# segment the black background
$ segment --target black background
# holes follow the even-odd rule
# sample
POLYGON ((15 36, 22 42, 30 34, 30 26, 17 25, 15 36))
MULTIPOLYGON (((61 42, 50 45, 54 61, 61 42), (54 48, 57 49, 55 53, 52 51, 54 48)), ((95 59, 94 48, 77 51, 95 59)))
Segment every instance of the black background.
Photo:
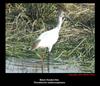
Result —
MULTIPOLYGON (((55 74, 45 74, 45 73, 43 74, 39 73, 41 74, 29 73, 30 74, 24 73, 5 73, 5 3, 11 3, 12 1, 12 3, 25 2, 30 1, 28 2, 33 2, 33 0, 29 0, 31 1, 27 0, 28 1, 23 0, 24 1, 20 0, 21 1, 15 0, 5 0, 5 1, 4 3, 4 0, 0 0, 1 1, 0 4, 0 86, 1 84, 4 85, 14 85, 12 86, 17 85, 26 85, 30 86, 35 84, 32 82, 37 81, 39 81, 39 79, 59 79, 59 81, 62 81, 67 83, 63 85, 60 86, 82 86, 80 85, 88 86, 88 85, 90 86, 90 84, 92 85, 96 85, 95 80, 96 82, 96 76, 98 75, 94 74, 70 74, 72 75, 68 74, 63 74, 59 73, 55 74)), ((53 1, 57 2, 74 3, 72 2, 77 3, 94 3, 97 1, 93 0, 78 0, 80 1, 76 0, 47 0, 43 1, 45 0, 37 1, 39 0, 34 0, 34 4, 36 2, 55 2, 53 1)), ((43 85, 45 84, 41 85, 40 86, 45 86, 43 85)), ((57 86, 59 85, 57 84, 56 84, 57 86)), ((38 85, 39 86, 39 83, 38 85)))

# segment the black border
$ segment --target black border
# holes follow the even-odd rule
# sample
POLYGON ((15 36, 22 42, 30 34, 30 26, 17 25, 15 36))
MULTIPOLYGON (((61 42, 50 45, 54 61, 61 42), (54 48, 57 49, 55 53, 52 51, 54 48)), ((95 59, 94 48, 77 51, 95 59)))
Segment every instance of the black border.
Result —
MULTIPOLYGON (((8 3, 29 3, 27 2, 32 3, 32 2, 37 3, 61 3, 59 2, 66 3, 94 3, 97 1, 93 0, 60 0, 62 1, 58 0, 44 0, 38 1, 40 0, 33 0, 35 1, 31 0, 30 1, 24 0, 18 0, 20 1, 16 0, 5 0, 5 2, 2 0, 1 1, 3 2, 1 3, 0 4, 0 14, 3 14, 1 15, 0 16, 1 21, 0 24, 0 41, 1 39, 0 44, 0 50, 1 48, 0 53, 0 79, 1 79, 0 83, 9 85, 7 84, 12 85, 24 85, 28 84, 29 86, 32 85, 36 85, 32 82, 37 81, 42 78, 43 79, 56 79, 56 78, 60 80, 60 81, 64 81, 67 83, 64 86, 69 86, 80 85, 78 86, 83 85, 88 85, 93 84, 91 85, 95 84, 96 77, 96 73, 85 73, 87 74, 83 73, 66 73, 68 74, 64 73, 42 73, 44 74, 40 73, 36 74, 38 73, 5 73, 5 4, 8 3)), ((42 85, 44 86, 44 84, 42 85)), ((42 86, 41 84, 40 86, 42 86)), ((62 86, 64 85, 60 85, 62 86)))

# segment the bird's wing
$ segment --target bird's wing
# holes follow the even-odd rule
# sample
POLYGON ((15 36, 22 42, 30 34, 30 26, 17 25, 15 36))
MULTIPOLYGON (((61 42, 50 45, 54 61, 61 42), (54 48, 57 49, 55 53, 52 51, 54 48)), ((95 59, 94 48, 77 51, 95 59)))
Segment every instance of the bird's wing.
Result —
POLYGON ((43 39, 48 36, 48 32, 50 31, 47 31, 43 33, 37 38, 39 39, 43 39))

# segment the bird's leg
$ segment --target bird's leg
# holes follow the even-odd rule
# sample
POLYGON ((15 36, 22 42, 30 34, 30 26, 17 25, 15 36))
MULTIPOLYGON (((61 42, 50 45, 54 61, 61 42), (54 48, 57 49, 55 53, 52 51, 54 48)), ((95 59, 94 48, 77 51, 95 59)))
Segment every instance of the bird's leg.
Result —
POLYGON ((42 72, 43 74, 44 64, 44 54, 42 53, 41 52, 42 56, 41 54, 42 57, 41 58, 42 62, 41 63, 42 72))
POLYGON ((49 69, 50 61, 50 53, 48 51, 48 73, 51 71, 49 70, 50 68, 49 69))
POLYGON ((48 73, 50 73, 50 53, 52 49, 52 46, 51 46, 47 49, 49 49, 48 52, 48 59, 47 57, 48 63, 48 73))
POLYGON ((41 60, 42 61, 41 64, 42 72, 43 74, 43 61, 44 63, 43 52, 42 54, 41 57, 42 55, 41 60))
POLYGON ((42 72, 43 74, 43 63, 44 61, 42 57, 42 63, 41 61, 42 66, 41 64, 42 72))
POLYGON ((48 74, 50 71, 50 52, 46 52, 48 53, 47 62, 48 74))

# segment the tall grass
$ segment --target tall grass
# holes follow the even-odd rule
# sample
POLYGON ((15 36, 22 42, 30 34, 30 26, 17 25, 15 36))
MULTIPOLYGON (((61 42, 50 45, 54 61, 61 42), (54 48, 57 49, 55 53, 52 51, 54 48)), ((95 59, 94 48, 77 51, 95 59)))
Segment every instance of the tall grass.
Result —
MULTIPOLYGON (((32 43, 41 33, 50 29, 51 29, 56 26, 57 22, 57 4, 49 3, 51 4, 39 3, 10 3, 6 4, 6 17, 5 15, 6 21, 6 57, 25 58, 40 58, 41 51, 39 49, 36 51, 30 51, 29 49, 32 45, 32 43)), ((94 4, 84 3, 83 4, 75 3, 68 4, 66 3, 62 3, 62 4, 67 11, 66 16, 68 19, 64 21, 60 33, 60 37, 58 41, 54 46, 51 54, 52 58, 53 59, 57 61, 59 60, 64 61, 67 63, 69 60, 69 63, 74 61, 73 60, 73 59, 78 61, 75 64, 79 63, 81 65, 79 66, 85 67, 86 70, 85 71, 89 70, 89 72, 96 72, 94 71, 95 63, 95 6, 94 4)))

